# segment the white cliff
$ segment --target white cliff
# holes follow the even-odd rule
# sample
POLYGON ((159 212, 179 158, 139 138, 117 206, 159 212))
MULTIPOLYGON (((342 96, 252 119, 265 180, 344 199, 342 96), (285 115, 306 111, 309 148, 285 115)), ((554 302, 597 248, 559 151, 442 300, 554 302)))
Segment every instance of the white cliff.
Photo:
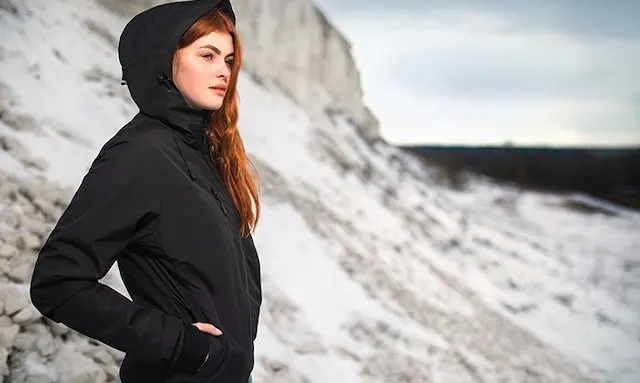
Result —
POLYGON ((378 132, 378 122, 364 104, 359 72, 353 58, 349 41, 334 27, 328 21, 325 15, 309 0, 289 0, 267 1, 237 0, 233 2, 238 16, 238 26, 245 43, 248 71, 257 76, 259 81, 263 79, 273 83, 305 110, 322 110, 329 109, 339 111, 349 118, 366 133, 375 136, 378 132))

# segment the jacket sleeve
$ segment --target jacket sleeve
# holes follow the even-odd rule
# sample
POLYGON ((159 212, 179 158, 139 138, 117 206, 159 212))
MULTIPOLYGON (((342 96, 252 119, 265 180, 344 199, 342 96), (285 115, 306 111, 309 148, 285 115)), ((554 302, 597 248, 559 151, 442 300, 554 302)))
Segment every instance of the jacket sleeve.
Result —
POLYGON ((178 372, 195 373, 208 352, 209 336, 190 324, 156 309, 145 307, 135 303, 108 286, 97 281, 104 276, 119 257, 126 256, 126 249, 134 240, 140 228, 152 221, 159 213, 158 165, 153 154, 156 149, 121 141, 107 143, 95 159, 69 204, 40 250, 33 272, 30 289, 31 302, 44 316, 61 323, 83 334, 149 363, 168 367, 178 372))
POLYGON ((259 259, 252 235, 249 235, 243 239, 243 250, 247 261, 249 273, 248 277, 249 281, 248 287, 250 296, 251 308, 253 340, 255 340, 257 336, 259 317, 262 300, 261 275, 261 268, 259 259))

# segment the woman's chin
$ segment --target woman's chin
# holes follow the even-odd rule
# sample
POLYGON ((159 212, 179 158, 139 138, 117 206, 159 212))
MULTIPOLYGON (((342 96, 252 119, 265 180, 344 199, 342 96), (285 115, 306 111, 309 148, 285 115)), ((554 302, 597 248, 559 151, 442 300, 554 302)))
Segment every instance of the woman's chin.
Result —
POLYGON ((221 108, 223 103, 223 96, 219 98, 214 100, 208 100, 204 103, 202 108, 208 110, 217 110, 221 108))
POLYGON ((220 109, 222 105, 222 100, 215 102, 209 102, 197 103, 197 106, 194 108, 205 110, 214 111, 220 109))

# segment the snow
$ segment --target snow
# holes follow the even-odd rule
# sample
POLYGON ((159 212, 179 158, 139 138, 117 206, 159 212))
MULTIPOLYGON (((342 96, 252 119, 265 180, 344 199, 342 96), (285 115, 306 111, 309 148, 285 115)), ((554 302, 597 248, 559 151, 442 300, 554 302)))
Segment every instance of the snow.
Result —
MULTIPOLYGON (((581 195, 555 195, 524 191, 475 177, 463 192, 442 186, 432 170, 418 165, 416 160, 385 144, 367 142, 345 116, 306 109, 276 88, 260 85, 246 72, 240 78, 241 109, 240 128, 248 151, 259 168, 264 187, 264 212, 255 237, 263 267, 265 300, 257 342, 256 380, 275 374, 269 363, 285 363, 293 381, 326 382, 392 381, 398 372, 377 370, 380 360, 402 358, 398 369, 411 357, 419 361, 414 381, 465 381, 464 372, 451 355, 465 359, 491 382, 517 364, 539 363, 538 371, 561 355, 578 366, 577 370, 602 381, 633 382, 640 378, 640 236, 640 214, 581 195), (611 214, 570 210, 566 201, 578 201, 600 207, 611 214), (524 340, 503 339, 503 333, 521 335, 524 340)), ((136 113, 119 81, 120 72, 113 45, 86 28, 87 19, 118 36, 125 20, 84 1, 59 1, 29 0, 16 5, 22 18, 0 15, 3 26, 1 82, 12 92, 11 113, 29 115, 37 122, 38 131, 18 131, 1 122, 0 136, 16 137, 33 156, 45 158, 50 165, 43 173, 52 180, 74 188, 102 144, 136 113), (27 8, 35 13, 25 17, 27 8)), ((4 151, 0 151, 0 168, 24 175, 23 166, 4 151)), ((115 269, 104 280, 125 294, 115 269)), ((557 375, 565 378, 578 374, 568 366, 557 375)))

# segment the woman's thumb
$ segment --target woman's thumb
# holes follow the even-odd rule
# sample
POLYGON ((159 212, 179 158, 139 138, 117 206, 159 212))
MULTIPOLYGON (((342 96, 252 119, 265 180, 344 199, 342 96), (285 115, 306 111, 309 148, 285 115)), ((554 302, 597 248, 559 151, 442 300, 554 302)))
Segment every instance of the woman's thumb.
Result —
POLYGON ((209 323, 204 323, 198 322, 193 324, 195 326, 201 331, 216 336, 222 335, 222 331, 217 328, 211 324, 209 323))

